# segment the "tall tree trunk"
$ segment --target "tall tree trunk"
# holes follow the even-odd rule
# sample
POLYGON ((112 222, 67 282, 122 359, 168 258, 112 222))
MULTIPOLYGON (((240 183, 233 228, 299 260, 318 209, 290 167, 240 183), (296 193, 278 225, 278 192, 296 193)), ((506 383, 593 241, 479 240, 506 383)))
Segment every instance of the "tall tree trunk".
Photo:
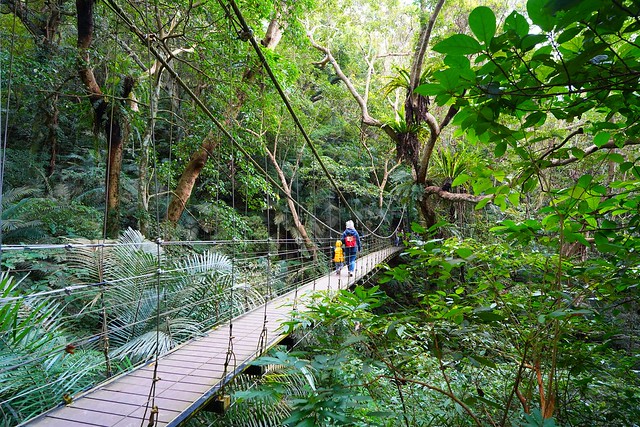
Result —
MULTIPOLYGON (((0 0, 0 5, 5 5, 7 10, 16 16, 31 35, 38 49, 38 60, 48 67, 47 62, 57 59, 59 43, 58 39, 59 29, 63 16, 62 11, 64 4, 67 0, 57 0, 47 1, 44 5, 40 6, 17 0, 0 0)), ((59 98, 58 89, 44 88, 44 92, 51 91, 53 94, 42 101, 39 108, 43 111, 44 123, 48 131, 44 146, 49 148, 50 159, 45 176, 49 177, 53 174, 56 165, 58 152, 58 123, 59 117, 58 102, 59 98)))
MULTIPOLYGON (((429 100, 423 96, 414 93, 415 88, 419 86, 423 68, 424 59, 426 52, 435 23, 445 0, 438 0, 428 20, 421 23, 418 45, 414 53, 409 79, 409 86, 405 103, 405 120, 407 128, 419 129, 424 122, 430 129, 428 140, 423 144, 419 140, 417 131, 405 133, 397 145, 399 154, 410 162, 413 166, 416 185, 427 186, 427 174, 429 162, 435 145, 439 138, 442 126, 438 124, 435 118, 429 111, 429 100)), ((430 197, 426 195, 419 202, 419 208, 427 227, 433 226, 438 220, 430 197)))
POLYGON ((54 173, 57 160, 58 148, 58 138, 57 138, 59 127, 58 118, 59 120, 59 111, 57 103, 59 98, 58 93, 54 93, 51 97, 46 100, 46 104, 42 107, 45 117, 45 123, 48 130, 46 144, 49 148, 50 157, 46 175, 48 178, 54 173))
MULTIPOLYGON (((78 51, 78 73, 88 92, 88 97, 95 114, 95 126, 98 130, 103 123, 108 149, 108 158, 106 178, 106 232, 108 237, 116 237, 119 231, 120 185, 120 176, 124 143, 127 139, 129 127, 127 120, 121 111, 122 103, 107 101, 96 79, 90 64, 89 49, 92 41, 94 26, 94 21, 93 11, 95 0, 76 0, 78 39, 77 43, 78 51)), ((128 76, 123 80, 120 99, 126 99, 132 91, 134 82, 132 78, 128 76)))
MULTIPOLYGON (((167 220, 175 225, 179 220, 191 195, 196 181, 210 156, 218 147, 221 142, 220 136, 211 131, 204 139, 199 149, 192 154, 181 176, 175 189, 167 211, 167 220)), ((235 97, 226 107, 224 125, 229 125, 233 122, 246 101, 248 94, 240 87, 235 93, 235 97)), ((274 49, 277 45, 281 38, 281 29, 278 22, 278 15, 271 20, 264 38, 261 43, 267 48, 274 49)), ((261 64, 257 63, 244 70, 241 87, 253 82, 261 69, 261 64)))
MULTIPOLYGON (((282 168, 277 161, 276 154, 278 142, 277 143, 277 136, 274 142, 273 150, 269 150, 266 146, 264 148, 270 161, 274 167, 286 196, 288 206, 290 210, 295 227, 303 241, 306 249, 311 253, 314 260, 317 260, 317 247, 311 239, 308 234, 305 226, 302 222, 295 203, 293 200, 293 196, 292 183, 296 172, 293 173, 290 180, 288 181, 282 168)), ((300 156, 299 156, 296 167, 299 164, 300 156)), ((302 150, 300 150, 300 155, 302 154, 302 150)))
POLYGON ((137 201, 138 205, 138 229, 143 235, 148 236, 149 210, 149 175, 148 171, 149 165, 149 154, 153 139, 154 134, 161 88, 162 82, 162 71, 160 70, 158 75, 150 76, 154 84, 150 94, 149 105, 149 117, 145 131, 142 138, 138 163, 138 197, 137 201))

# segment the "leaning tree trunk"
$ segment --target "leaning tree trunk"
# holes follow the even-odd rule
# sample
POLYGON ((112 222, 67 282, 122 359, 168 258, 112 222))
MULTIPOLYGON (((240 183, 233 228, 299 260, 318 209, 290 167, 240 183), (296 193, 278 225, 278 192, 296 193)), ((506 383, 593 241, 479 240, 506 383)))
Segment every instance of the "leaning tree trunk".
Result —
MULTIPOLYGON (((103 124, 108 148, 108 157, 106 179, 106 234, 110 237, 116 237, 119 231, 120 183, 120 176, 124 144, 128 134, 128 122, 122 111, 124 104, 120 102, 108 102, 96 80, 93 70, 90 65, 89 49, 92 41, 94 26, 93 8, 96 0, 76 0, 78 37, 77 45, 79 54, 78 61, 78 73, 88 92, 88 97, 95 114, 94 123, 97 131, 103 124)), ((119 99, 127 99, 133 88, 134 80, 128 76, 123 81, 119 99)))
MULTIPOLYGON (((221 142, 220 137, 215 132, 210 131, 203 141, 201 147, 193 153, 178 182, 167 211, 167 220, 175 226, 180 218, 192 193, 195 183, 211 154, 217 149, 221 142)), ((233 122, 246 101, 248 94, 242 88, 255 81, 256 76, 260 74, 261 64, 256 64, 246 69, 243 75, 241 87, 236 91, 235 98, 227 105, 224 122, 227 127, 233 122)), ((281 30, 278 23, 278 19, 274 18, 270 23, 264 38, 261 43, 267 48, 275 49, 281 37, 281 30)))
MULTIPOLYGON (((294 200, 291 182, 288 182, 284 172, 277 160, 275 155, 277 146, 275 141, 273 150, 269 150, 265 145, 264 149, 268 157, 275 169, 286 197, 288 207, 289 207, 295 227, 303 241, 306 249, 311 253, 314 261, 317 261, 317 247, 309 236, 304 225, 301 220, 294 200)), ((293 181, 293 175, 290 180, 293 181)))
POLYGON ((210 155, 217 147, 219 143, 218 138, 212 130, 204 139, 200 148, 192 154, 177 184, 167 210, 167 220, 175 225, 180 218, 185 208, 187 202, 191 194, 196 181, 205 165, 210 155))

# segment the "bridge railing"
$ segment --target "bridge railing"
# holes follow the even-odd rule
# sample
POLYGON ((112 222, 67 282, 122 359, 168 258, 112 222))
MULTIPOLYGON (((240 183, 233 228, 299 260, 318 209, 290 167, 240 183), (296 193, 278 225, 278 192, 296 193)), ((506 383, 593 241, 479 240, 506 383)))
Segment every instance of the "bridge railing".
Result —
MULTIPOLYGON (((15 425, 69 400, 76 394, 92 387, 114 375, 134 368, 188 340, 270 300, 332 271, 332 251, 336 239, 317 240, 317 253, 301 250, 298 242, 285 240, 176 242, 148 241, 139 233, 129 230, 118 241, 108 242, 79 241, 61 245, 2 246, 2 259, 5 270, 0 277, 0 406, 3 425, 15 425)), ((362 256, 388 245, 390 241, 364 238, 362 256)))

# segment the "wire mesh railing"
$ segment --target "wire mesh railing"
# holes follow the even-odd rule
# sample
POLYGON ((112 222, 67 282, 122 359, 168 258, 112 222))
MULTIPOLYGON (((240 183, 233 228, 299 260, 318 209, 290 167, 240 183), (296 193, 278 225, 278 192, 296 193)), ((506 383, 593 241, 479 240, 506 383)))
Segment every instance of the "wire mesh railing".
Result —
MULTIPOLYGON (((146 240, 140 233, 130 230, 117 242, 76 242, 60 245, 3 246, 3 263, 12 268, 0 274, 0 404, 3 425, 15 425, 72 399, 74 395, 91 388, 114 375, 131 370, 153 358, 246 312, 260 307, 269 300, 292 291, 333 271, 332 252, 336 239, 319 239, 314 250, 305 249, 295 240, 211 241, 167 242, 146 240)), ((389 245, 389 240, 362 238, 362 256, 389 245)))

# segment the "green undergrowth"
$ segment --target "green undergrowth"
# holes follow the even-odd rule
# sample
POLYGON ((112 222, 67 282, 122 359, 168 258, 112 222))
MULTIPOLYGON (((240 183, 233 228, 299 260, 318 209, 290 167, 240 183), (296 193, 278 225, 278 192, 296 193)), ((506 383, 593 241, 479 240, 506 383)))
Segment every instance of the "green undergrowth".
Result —
MULTIPOLYGON (((335 298, 319 295, 310 303, 310 311, 296 315, 287 325, 296 336, 304 338, 294 352, 277 351, 255 363, 278 367, 278 376, 265 376, 258 386, 234 395, 241 402, 273 400, 288 407, 279 422, 287 426, 541 426, 630 426, 640 417, 636 402, 640 395, 637 353, 637 291, 634 273, 619 269, 620 260, 600 258, 579 262, 564 258, 547 247, 510 243, 483 244, 454 238, 412 241, 402 253, 403 263, 386 271, 377 285, 341 291, 335 298)), ((226 418, 213 425, 259 425, 248 423, 234 424, 226 418)))

